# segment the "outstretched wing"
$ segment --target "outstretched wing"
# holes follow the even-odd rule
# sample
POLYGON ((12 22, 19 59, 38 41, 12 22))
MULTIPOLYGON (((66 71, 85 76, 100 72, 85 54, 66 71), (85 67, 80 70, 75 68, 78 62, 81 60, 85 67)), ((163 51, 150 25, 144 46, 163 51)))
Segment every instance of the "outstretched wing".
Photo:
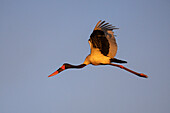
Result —
POLYGON ((90 37, 89 42, 90 40, 89 44, 90 42, 91 51, 93 50, 91 49, 98 48, 101 52, 102 54, 111 58, 114 58, 115 54, 116 56, 117 50, 117 46, 115 38, 113 34, 115 33, 111 30, 117 29, 119 28, 115 28, 115 26, 110 25, 112 24, 106 23, 104 22, 106 21, 102 21, 100 20, 96 25, 93 32, 90 37))
POLYGON ((89 40, 92 45, 91 46, 91 52, 93 52, 93 50, 100 50, 101 53, 106 56, 108 55, 110 46, 108 41, 103 31, 101 30, 94 30, 92 34, 91 35, 89 40))

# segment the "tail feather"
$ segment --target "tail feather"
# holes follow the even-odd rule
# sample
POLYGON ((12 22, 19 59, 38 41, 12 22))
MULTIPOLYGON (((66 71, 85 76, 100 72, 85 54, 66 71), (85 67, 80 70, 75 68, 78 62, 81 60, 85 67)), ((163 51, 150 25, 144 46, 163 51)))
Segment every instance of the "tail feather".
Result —
POLYGON ((127 63, 127 61, 120 60, 115 58, 110 59, 111 62, 120 63, 127 63))

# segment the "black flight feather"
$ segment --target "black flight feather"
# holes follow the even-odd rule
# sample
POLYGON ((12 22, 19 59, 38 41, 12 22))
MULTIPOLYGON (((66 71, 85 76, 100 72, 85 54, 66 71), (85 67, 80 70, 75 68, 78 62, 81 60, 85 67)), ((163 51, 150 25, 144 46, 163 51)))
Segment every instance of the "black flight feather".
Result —
POLYGON ((90 41, 92 44, 94 48, 99 48, 99 49, 103 55, 107 56, 109 52, 109 46, 110 48, 109 43, 103 31, 99 30, 94 30, 90 37, 90 41))

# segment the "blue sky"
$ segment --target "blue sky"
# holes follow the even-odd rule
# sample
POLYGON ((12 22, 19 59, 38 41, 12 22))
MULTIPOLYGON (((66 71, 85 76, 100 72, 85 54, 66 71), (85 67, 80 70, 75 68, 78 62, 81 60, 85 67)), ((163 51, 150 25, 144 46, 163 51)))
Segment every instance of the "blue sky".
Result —
POLYGON ((84 1, 78 0, 6 0, 0 0, 0 62, 0 113, 166 113, 170 111, 170 81, 169 71, 170 63, 170 44, 170 21, 170 0, 88 0, 84 1), (121 29, 115 31, 116 38, 118 45, 118 52, 116 58, 127 60, 129 62, 125 66, 148 75, 149 79, 140 78, 132 74, 118 68, 109 66, 94 66, 90 65, 81 70, 68 70, 48 79, 48 75, 60 67, 63 63, 67 62, 73 64, 79 64, 83 62, 85 58, 90 52, 88 42, 89 37, 95 25, 100 20, 105 20, 121 29))

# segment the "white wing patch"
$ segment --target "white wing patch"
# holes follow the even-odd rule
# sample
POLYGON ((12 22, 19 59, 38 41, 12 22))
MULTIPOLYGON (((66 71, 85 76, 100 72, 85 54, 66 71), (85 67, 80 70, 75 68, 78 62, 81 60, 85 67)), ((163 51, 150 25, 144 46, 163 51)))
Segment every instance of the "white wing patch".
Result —
POLYGON ((106 23, 104 22, 106 21, 102 21, 100 20, 96 25, 94 29, 95 30, 102 30, 105 34, 106 38, 108 39, 110 46, 109 50, 109 54, 107 56, 111 57, 109 58, 114 58, 117 52, 117 44, 114 36, 114 32, 112 30, 118 29, 120 28, 115 28, 115 26, 110 25, 112 24, 106 23))

